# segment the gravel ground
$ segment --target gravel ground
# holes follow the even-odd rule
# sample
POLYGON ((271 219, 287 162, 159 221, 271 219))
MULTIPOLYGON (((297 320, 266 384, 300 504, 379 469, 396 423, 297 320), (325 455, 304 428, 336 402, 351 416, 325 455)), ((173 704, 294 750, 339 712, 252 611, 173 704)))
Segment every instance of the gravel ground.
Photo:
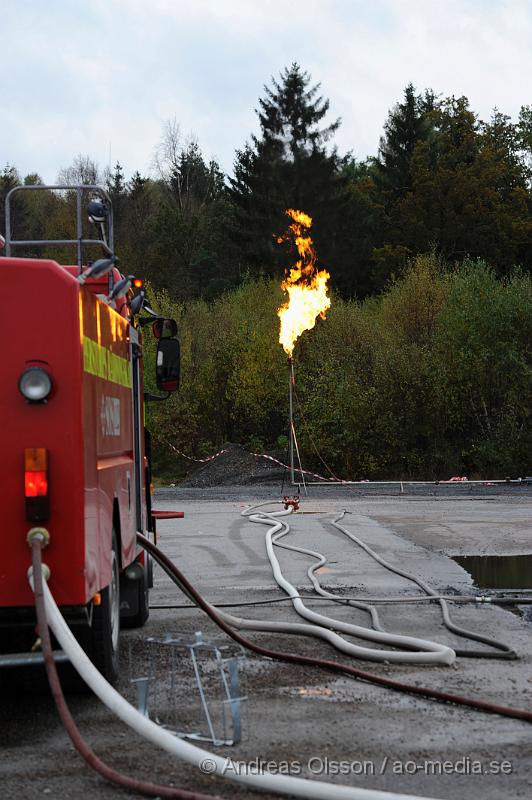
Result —
MULTIPOLYGON (((221 454, 204 464, 193 468, 187 478, 176 483, 179 490, 192 489, 209 489, 206 498, 235 496, 263 497, 265 491, 273 495, 311 492, 312 496, 343 497, 397 495, 428 496, 442 497, 449 496, 520 496, 532 490, 532 478, 525 478, 519 483, 498 484, 488 481, 478 484, 466 481, 449 483, 434 482, 423 485, 399 482, 375 484, 341 484, 321 481, 311 474, 299 475, 301 482, 294 487, 290 482, 290 470, 285 466, 288 462, 287 453, 280 451, 272 451, 263 455, 255 455, 239 445, 225 443, 221 449, 221 454)), ((160 491, 164 492, 165 488, 176 488, 173 482, 169 487, 160 486, 160 491)), ((198 497, 197 493, 189 495, 185 492, 181 497, 198 497)), ((323 466, 322 472, 327 478, 327 470, 323 466)), ((160 497, 173 497, 166 493, 160 497)))
MULTIPOLYGON (((258 484, 282 482, 286 469, 268 459, 254 455, 238 445, 227 443, 220 449, 226 452, 204 464, 192 470, 187 478, 179 483, 179 487, 196 488, 209 488, 223 486, 244 486, 258 484)), ((281 452, 273 452, 268 455, 286 464, 286 454, 281 452)))
MULTIPOLYGON (((240 670, 245 696, 243 741, 235 747, 216 749, 221 755, 251 762, 260 758, 288 764, 291 771, 322 780, 451 800, 494 800, 532 797, 531 725, 454 706, 438 704, 309 668, 298 668, 248 655, 240 670), (439 774, 449 761, 449 774, 439 774)), ((525 486, 471 488, 459 484, 418 488, 414 494, 376 496, 370 487, 310 487, 299 514, 293 520, 293 541, 321 550, 328 556, 322 584, 334 591, 396 594, 413 590, 363 556, 330 526, 331 512, 345 506, 350 511, 349 526, 387 557, 428 580, 438 589, 470 594, 473 589, 469 575, 446 555, 461 553, 532 553, 530 526, 532 490, 525 486)), ((185 487, 156 490, 156 508, 185 510, 185 519, 159 523, 160 545, 209 599, 220 601, 279 598, 264 551, 264 528, 239 517, 247 503, 279 498, 280 484, 255 486, 185 487)), ((1 693, 0 774, 2 800, 72 799, 134 797, 107 784, 87 769, 67 740, 48 696, 37 690, 35 675, 24 689, 6 685, 5 675, 1 693)), ((357 666, 402 680, 526 708, 532 708, 532 628, 520 616, 502 608, 459 606, 452 613, 461 624, 504 640, 520 653, 517 661, 458 659, 456 667, 414 667, 358 662, 357 666)), ((244 789, 177 761, 141 740, 113 718, 93 696, 71 696, 72 712, 95 751, 115 766, 139 777, 236 798, 273 797, 244 789)), ((125 632, 122 639, 123 674, 120 689, 133 698, 130 676, 138 676, 145 666, 147 636, 183 635, 192 638, 196 630, 220 641, 220 633, 196 609, 154 610, 144 630, 125 632)), ((457 644, 457 639, 443 628, 436 606, 387 607, 381 614, 386 628, 457 644)), ((184 726, 198 724, 198 701, 191 689, 189 664, 175 670, 178 715, 184 726)), ((272 647, 344 660, 319 641, 249 633, 250 637, 272 647)), ((308 590, 307 559, 286 553, 280 556, 284 572, 295 585, 308 590)), ((158 605, 186 603, 159 569, 151 602, 158 605)), ((295 620, 289 603, 242 609, 246 616, 295 620)), ((337 617, 367 623, 365 614, 342 606, 334 609, 337 617)), ((170 675, 161 682, 161 691, 169 689, 170 675)))
MULTIPOLYGON (((178 483, 179 489, 212 489, 220 491, 222 496, 226 490, 232 491, 237 487, 246 487, 248 491, 277 488, 286 493, 295 490, 290 484, 290 473, 287 453, 281 450, 271 451, 262 455, 250 453, 240 445, 227 443, 220 449, 222 454, 199 466, 192 466, 189 475, 178 483)), ((499 495, 501 491, 507 495, 525 491, 532 486, 532 478, 524 478, 521 484, 510 483, 503 485, 486 481, 481 484, 470 483, 466 481, 447 484, 435 482, 426 485, 406 484, 402 487, 399 481, 390 484, 372 485, 331 484, 325 480, 321 481, 310 473, 302 475, 296 471, 296 480, 302 479, 296 488, 305 493, 305 483, 321 484, 321 490, 330 494, 339 490, 343 495, 347 492, 357 496, 390 494, 395 495, 399 494, 439 496, 459 496, 471 494, 482 496, 499 495)), ((325 478, 330 478, 326 468, 317 471, 325 478)), ((172 483, 171 488, 177 485, 172 483)))

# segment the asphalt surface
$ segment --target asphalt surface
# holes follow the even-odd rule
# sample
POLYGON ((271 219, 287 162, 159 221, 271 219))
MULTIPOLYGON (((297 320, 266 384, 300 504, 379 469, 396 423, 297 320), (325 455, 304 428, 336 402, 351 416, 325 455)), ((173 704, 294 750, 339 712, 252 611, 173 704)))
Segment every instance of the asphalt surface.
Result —
MULTIPOLYGON (((250 655, 240 661, 241 690, 247 698, 243 704, 243 741, 235 746, 214 748, 219 754, 250 763, 275 762, 278 769, 321 780, 437 798, 483 800, 532 797, 532 727, 526 723, 425 700, 309 668, 297 668, 250 655)), ((334 512, 343 507, 351 511, 343 523, 389 560, 429 581, 438 591, 465 594, 475 591, 469 575, 448 555, 532 553, 531 529, 532 491, 527 486, 478 487, 439 485, 399 495, 396 488, 378 497, 371 488, 310 487, 298 514, 291 518, 290 542, 323 552, 329 560, 319 575, 324 588, 363 595, 409 595, 420 592, 405 580, 386 571, 330 525, 334 512)), ((253 524, 239 515, 249 503, 279 498, 279 485, 258 487, 225 487, 218 489, 161 489, 156 492, 156 508, 185 510, 185 520, 159 522, 159 544, 210 601, 239 602, 283 597, 273 580, 264 547, 265 526, 253 524)), ((105 783, 82 763, 60 726, 51 701, 33 674, 24 687, 2 684, 0 742, 0 797, 7 800, 43 798, 126 798, 134 796, 105 783)), ((273 647, 339 660, 398 679, 523 708, 532 708, 532 626, 521 616, 505 608, 462 604, 452 606, 453 618, 462 625, 503 640, 519 653, 519 661, 459 658, 453 667, 413 666, 352 662, 317 640, 249 633, 250 638, 273 647)), ((146 642, 146 638, 178 637, 191 642, 198 631, 235 655, 239 651, 196 609, 153 610, 144 630, 123 632, 121 690, 135 702, 135 687, 129 680, 145 675, 151 665, 157 676, 150 699, 151 714, 188 731, 205 730, 187 651, 178 649, 174 665, 168 647, 146 642)), ((237 798, 268 797, 176 761, 140 739, 112 717, 93 696, 74 695, 68 699, 77 722, 96 752, 116 767, 142 778, 237 798)), ((385 606, 380 613, 385 629, 430 638, 455 646, 477 648, 444 629, 436 604, 385 606)), ((302 591, 309 591, 308 558, 280 550, 279 559, 286 576, 302 591)), ((300 621, 287 602, 237 609, 231 613, 260 618, 300 621)), ((154 605, 188 604, 158 568, 151 600, 154 605)), ((369 621, 363 611, 318 601, 311 607, 363 625, 369 621)), ((215 688, 212 658, 202 663, 209 697, 215 688)))

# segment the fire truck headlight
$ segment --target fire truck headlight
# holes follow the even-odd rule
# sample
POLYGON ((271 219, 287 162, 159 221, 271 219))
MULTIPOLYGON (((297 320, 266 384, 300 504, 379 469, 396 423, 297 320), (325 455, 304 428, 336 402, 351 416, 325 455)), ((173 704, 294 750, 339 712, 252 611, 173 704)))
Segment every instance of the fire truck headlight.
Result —
POLYGON ((46 401, 52 389, 52 381, 50 376, 45 370, 40 367, 28 367, 22 374, 19 380, 19 388, 22 395, 31 403, 41 403, 46 401))

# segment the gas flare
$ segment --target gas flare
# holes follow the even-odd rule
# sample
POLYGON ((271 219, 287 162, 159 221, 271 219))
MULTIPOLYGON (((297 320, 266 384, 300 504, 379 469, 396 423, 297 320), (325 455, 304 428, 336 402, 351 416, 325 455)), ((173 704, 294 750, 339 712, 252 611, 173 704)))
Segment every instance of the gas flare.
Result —
POLYGON ((314 327, 318 315, 325 319, 325 313, 332 303, 327 294, 327 282, 331 275, 325 270, 317 270, 317 256, 309 230, 312 224, 312 218, 303 212, 293 209, 287 209, 286 213, 291 220, 287 233, 277 239, 279 244, 292 239, 300 256, 281 284, 281 288, 288 294, 288 301, 279 308, 277 313, 280 319, 280 330, 279 341, 290 358, 291 358, 296 341, 303 332, 314 327))

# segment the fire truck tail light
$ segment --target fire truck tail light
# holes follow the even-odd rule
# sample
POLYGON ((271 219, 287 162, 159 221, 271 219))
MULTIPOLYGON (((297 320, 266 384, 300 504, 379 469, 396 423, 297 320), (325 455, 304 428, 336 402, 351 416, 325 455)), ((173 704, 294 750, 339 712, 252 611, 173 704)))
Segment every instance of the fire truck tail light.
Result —
POLYGON ((48 477, 48 456, 46 448, 26 448, 24 463, 25 468, 24 475, 26 515, 27 519, 32 522, 45 522, 49 516, 48 477))
POLYGON ((48 492, 48 484, 46 472, 29 472, 25 471, 25 497, 38 497, 47 496, 48 492))

